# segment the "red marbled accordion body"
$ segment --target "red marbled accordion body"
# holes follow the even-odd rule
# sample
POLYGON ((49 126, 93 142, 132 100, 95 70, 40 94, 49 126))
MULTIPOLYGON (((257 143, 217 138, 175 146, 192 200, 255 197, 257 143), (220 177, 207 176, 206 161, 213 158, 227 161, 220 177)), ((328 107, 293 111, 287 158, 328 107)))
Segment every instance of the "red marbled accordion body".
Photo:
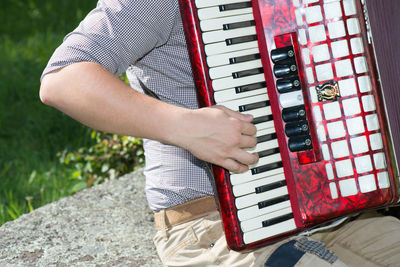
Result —
MULTIPOLYGON (((214 165, 214 176, 217 188, 221 214, 228 244, 232 249, 239 250, 255 248, 350 214, 391 205, 398 201, 398 176, 393 156, 377 72, 372 45, 368 43, 366 22, 360 0, 354 0, 350 6, 340 1, 328 6, 321 0, 253 0, 252 5, 261 57, 270 102, 292 209, 296 228, 280 234, 250 243, 244 242, 231 185, 229 172, 214 165), (277 80, 273 71, 274 64, 270 56, 273 49, 287 46, 294 46, 313 148, 307 151, 291 152, 288 148, 288 137, 284 134, 285 124, 281 119, 282 107, 279 101, 280 94, 276 89, 277 80), (338 84, 342 94, 337 99, 320 101, 316 100, 315 89, 325 84, 328 80, 338 84), (353 122, 362 121, 365 130, 361 132, 352 131, 353 122), (342 22, 346 27, 342 36, 331 30, 342 22), (343 64, 350 64, 352 71, 341 75, 343 64), (358 140, 367 140, 368 150, 356 145, 358 140), (364 89, 362 81, 367 79, 371 81, 370 90, 364 89), (333 50, 340 43, 348 43, 345 50, 333 50), (354 92, 344 86, 349 81, 354 81, 354 92), (372 143, 376 136, 382 136, 381 146, 372 143), (347 163, 353 167, 352 173, 343 174, 347 163), (327 47, 329 52, 323 55, 313 54, 327 47), (367 99, 373 99, 375 104, 373 108, 366 104, 367 99), (378 128, 372 128, 372 118, 379 123, 378 128), (359 107, 354 109, 347 103, 359 103, 359 107), (359 27, 352 28, 352 23, 359 21, 359 27), (323 28, 325 32, 316 34, 317 30, 323 28), (335 116, 330 113, 340 112, 341 116, 335 116), (352 45, 362 39, 358 47, 352 45), (341 53, 347 49, 347 53, 336 56, 341 53), (384 164, 379 161, 383 156, 384 164), (336 16, 332 15, 336 7, 336 16)), ((179 0, 200 106, 210 106, 215 104, 213 96, 214 92, 208 69, 196 8, 195 0, 179 0)))

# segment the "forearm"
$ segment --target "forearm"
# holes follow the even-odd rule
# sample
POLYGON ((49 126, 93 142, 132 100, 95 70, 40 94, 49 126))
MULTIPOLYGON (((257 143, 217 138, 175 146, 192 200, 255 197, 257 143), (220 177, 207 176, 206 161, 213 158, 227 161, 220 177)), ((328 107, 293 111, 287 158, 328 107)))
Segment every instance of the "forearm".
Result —
POLYGON ((167 104, 137 92, 99 65, 94 63, 83 62, 70 65, 56 72, 47 74, 42 81, 40 92, 41 99, 44 103, 54 107, 86 125, 99 130, 126 135, 149 138, 169 143, 174 143, 172 131, 176 129, 179 118, 188 110, 167 104))
POLYGON ((188 150, 198 158, 221 166, 235 172, 242 172, 248 170, 248 165, 253 164, 258 160, 258 156, 247 152, 242 149, 255 146, 257 141, 254 135, 257 129, 251 123, 252 117, 235 112, 222 107, 205 108, 196 110, 187 109, 168 104, 137 92, 121 81, 101 66, 94 63, 75 63, 56 72, 50 73, 43 78, 40 93, 41 100, 45 103, 58 109, 84 124, 96 129, 104 131, 156 140, 181 147, 188 150))

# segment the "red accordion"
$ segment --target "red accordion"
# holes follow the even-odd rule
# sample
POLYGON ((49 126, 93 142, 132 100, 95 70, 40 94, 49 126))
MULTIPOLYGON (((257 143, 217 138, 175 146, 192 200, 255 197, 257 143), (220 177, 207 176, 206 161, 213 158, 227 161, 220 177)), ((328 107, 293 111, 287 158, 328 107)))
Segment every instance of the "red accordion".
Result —
POLYGON ((234 174, 214 165, 214 173, 220 208, 228 244, 234 251, 258 247, 354 213, 396 204, 399 199, 399 177, 395 151, 399 151, 399 112, 394 101, 399 98, 400 90, 394 80, 398 67, 394 55, 381 59, 394 63, 384 70, 378 57, 394 48, 378 26, 381 14, 376 14, 379 10, 400 8, 400 3, 395 1, 348 0, 180 0, 180 6, 200 104, 204 106, 223 105, 233 110, 254 115, 257 132, 258 145, 251 151, 258 152, 260 159, 247 173, 234 174), (374 44, 375 32, 379 35, 379 44, 374 44))

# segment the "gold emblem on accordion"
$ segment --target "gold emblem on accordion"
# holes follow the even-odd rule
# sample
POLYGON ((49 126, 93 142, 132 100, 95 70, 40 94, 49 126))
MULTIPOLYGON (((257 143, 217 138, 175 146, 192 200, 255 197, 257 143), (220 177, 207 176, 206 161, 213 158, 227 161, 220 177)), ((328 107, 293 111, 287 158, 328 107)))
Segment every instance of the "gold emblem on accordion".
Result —
POLYGON ((316 90, 318 98, 318 101, 322 102, 323 101, 332 100, 336 100, 339 96, 340 98, 340 93, 338 83, 334 81, 330 81, 318 86, 316 86, 316 90))

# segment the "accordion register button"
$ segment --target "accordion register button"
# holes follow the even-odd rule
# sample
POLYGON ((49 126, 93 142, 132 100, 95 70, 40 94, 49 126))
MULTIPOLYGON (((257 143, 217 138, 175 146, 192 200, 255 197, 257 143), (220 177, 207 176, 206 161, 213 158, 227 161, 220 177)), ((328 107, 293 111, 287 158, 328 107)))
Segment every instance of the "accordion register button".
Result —
POLYGON ((305 136, 299 136, 291 137, 290 136, 288 144, 290 152, 295 152, 304 151, 312 149, 312 141, 310 136, 308 135, 303 135, 305 136))
POLYGON ((303 105, 304 103, 304 101, 302 91, 295 91, 287 93, 281 94, 280 93, 279 100, 279 101, 281 105, 283 108, 287 108, 295 106, 303 105))
POLYGON ((296 64, 295 61, 289 60, 281 62, 281 61, 274 65, 273 70, 273 72, 276 78, 282 78, 287 77, 293 75, 297 75, 298 73, 298 69, 296 64))
POLYGON ((300 105, 298 106, 282 109, 282 117, 283 121, 287 122, 294 121, 305 120, 306 118, 306 112, 305 107, 304 105, 300 105))
POLYGON ((278 48, 271 51, 271 60, 275 63, 289 59, 293 59, 295 55, 294 51, 292 46, 288 46, 286 47, 278 48))
POLYGON ((290 137, 295 136, 307 134, 309 131, 309 129, 307 121, 300 121, 298 122, 290 122, 285 125, 285 132, 286 136, 290 137))
POLYGON ((301 90, 299 77, 295 76, 296 77, 285 78, 287 79, 281 79, 277 80, 276 85, 276 87, 279 93, 285 93, 294 91, 299 90, 301 90))

